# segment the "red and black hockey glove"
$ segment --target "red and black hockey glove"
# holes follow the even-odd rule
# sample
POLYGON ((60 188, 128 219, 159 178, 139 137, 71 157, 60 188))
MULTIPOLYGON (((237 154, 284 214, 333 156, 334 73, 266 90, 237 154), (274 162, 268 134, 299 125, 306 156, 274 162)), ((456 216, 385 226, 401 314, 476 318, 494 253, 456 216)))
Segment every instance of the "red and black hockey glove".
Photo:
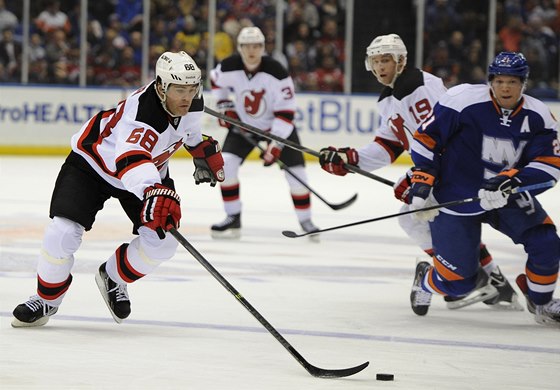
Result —
POLYGON ((264 166, 267 167, 273 165, 279 158, 282 152, 283 145, 275 141, 270 141, 267 145, 267 149, 262 153, 260 157, 264 160, 264 166))
MULTIPOLYGON (((230 100, 222 100, 217 103, 217 108, 219 112, 228 117, 239 121, 239 117, 235 109, 234 103, 230 100)), ((234 126, 234 125, 222 119, 219 119, 219 125, 226 128, 230 131, 234 126)))
POLYGON ((223 182, 225 178, 223 167, 224 167, 224 162, 218 142, 209 136, 203 135, 203 141, 194 147, 187 147, 188 152, 192 155, 195 167, 195 171, 193 175, 196 184, 207 182, 213 187, 216 185, 216 182, 223 182))
POLYGON ((165 231, 173 227, 179 227, 179 223, 181 218, 180 199, 179 195, 172 189, 158 183, 146 188, 144 194, 143 206, 140 217, 143 225, 155 231, 160 239, 165 239, 165 231))
POLYGON ((410 204, 410 193, 412 182, 411 184, 411 179, 413 172, 410 168, 406 173, 397 180, 393 186, 395 198, 407 204, 410 204))
POLYGON ((343 166, 346 164, 357 166, 359 162, 359 156, 357 151, 353 148, 346 147, 337 149, 337 148, 330 146, 330 147, 321 149, 320 152, 319 161, 322 169, 334 175, 344 176, 351 171, 349 171, 343 166))

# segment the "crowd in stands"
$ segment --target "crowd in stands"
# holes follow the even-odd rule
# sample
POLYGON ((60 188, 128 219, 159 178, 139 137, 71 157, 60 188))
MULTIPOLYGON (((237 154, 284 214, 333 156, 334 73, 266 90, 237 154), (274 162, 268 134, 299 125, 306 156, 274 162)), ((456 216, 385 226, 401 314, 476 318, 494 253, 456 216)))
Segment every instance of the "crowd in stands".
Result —
MULTIPOLYGON (((427 2, 425 17, 426 33, 424 39, 424 69, 442 78, 448 88, 463 82, 478 83, 486 81, 488 18, 488 2, 484 1, 479 2, 455 0, 432 0, 427 2)), ((559 85, 558 75, 560 71, 559 64, 560 26, 560 0, 498 0, 497 5, 495 52, 506 51, 522 52, 528 60, 531 70, 526 92, 540 98, 557 98, 559 85)))
MULTIPOLYGON (((261 28, 266 38, 266 50, 288 68, 299 91, 342 92, 344 86, 345 0, 285 0, 283 47, 276 48, 276 0, 218 0, 213 54, 215 64, 236 51, 235 37, 242 27, 255 25, 261 28)), ((486 81, 488 13, 487 1, 447 0, 426 0, 423 68, 442 78, 448 87, 464 82, 478 83, 486 81)), ((87 42, 88 40, 86 85, 135 87, 141 85, 142 38, 142 0, 88 1, 87 42)), ((560 0, 498 0, 496 28, 496 52, 503 50, 520 51, 526 55, 532 69, 529 91, 540 97, 557 97, 558 89, 560 26, 560 0)), ((31 2, 31 20, 29 44, 29 83, 77 84, 79 79, 80 0, 36 0, 31 2)), ((208 52, 208 0, 150 0, 149 64, 153 64, 162 51, 186 50, 201 67, 205 78, 208 52)), ((20 82, 22 46, 22 0, 0 0, 0 82, 20 82)), ((356 53, 355 60, 361 61, 363 52, 356 53)))

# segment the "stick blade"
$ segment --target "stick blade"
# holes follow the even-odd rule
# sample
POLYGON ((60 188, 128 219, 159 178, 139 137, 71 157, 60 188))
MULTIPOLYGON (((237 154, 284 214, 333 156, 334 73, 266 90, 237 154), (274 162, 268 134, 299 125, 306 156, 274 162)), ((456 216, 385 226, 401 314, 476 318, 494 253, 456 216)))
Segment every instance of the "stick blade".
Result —
POLYGON ((334 210, 338 210, 343 209, 349 206, 355 202, 358 196, 358 195, 356 192, 351 198, 344 202, 337 204, 329 204, 330 208, 334 210))
POLYGON ((281 232, 283 233, 282 234, 287 237, 291 238, 295 238, 299 236, 296 232, 292 231, 285 230, 281 232))
POLYGON ((347 377, 355 374, 365 369, 369 365, 369 361, 362 364, 354 367, 342 369, 324 369, 308 364, 305 368, 312 376, 320 378, 338 378, 347 377))

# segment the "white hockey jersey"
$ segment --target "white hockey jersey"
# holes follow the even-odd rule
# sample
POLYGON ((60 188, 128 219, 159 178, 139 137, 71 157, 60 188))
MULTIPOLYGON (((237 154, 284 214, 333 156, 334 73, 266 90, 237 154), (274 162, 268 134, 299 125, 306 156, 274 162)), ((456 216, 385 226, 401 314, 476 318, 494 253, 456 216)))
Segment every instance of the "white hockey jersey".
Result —
POLYGON ((225 100, 233 100, 238 115, 241 121, 265 131, 269 131, 279 137, 288 138, 294 129, 293 120, 296 108, 296 104, 293 81, 286 70, 279 62, 268 56, 263 56, 261 64, 255 73, 246 73, 240 54, 236 54, 223 60, 210 74, 212 85, 212 92, 217 102, 225 100), (234 94, 234 99, 231 99, 230 93, 234 94))
POLYGON ((446 89, 441 79, 428 73, 415 68, 406 68, 396 80, 393 88, 385 87, 378 100, 378 107, 381 118, 381 125, 376 131, 376 137, 374 141, 358 149, 360 168, 369 171, 375 170, 390 164, 405 150, 409 151, 415 131, 430 115, 440 96, 445 93, 446 89))
POLYGON ((163 108, 155 89, 155 81, 134 92, 124 100, 118 103, 117 107, 106 111, 101 111, 84 124, 80 131, 73 136, 71 142, 72 150, 82 156, 102 178, 114 187, 132 192, 142 200, 145 188, 161 181, 168 173, 169 158, 183 145, 195 146, 202 141, 201 124, 204 105, 203 98, 193 99, 189 112, 183 117, 170 117, 163 108))

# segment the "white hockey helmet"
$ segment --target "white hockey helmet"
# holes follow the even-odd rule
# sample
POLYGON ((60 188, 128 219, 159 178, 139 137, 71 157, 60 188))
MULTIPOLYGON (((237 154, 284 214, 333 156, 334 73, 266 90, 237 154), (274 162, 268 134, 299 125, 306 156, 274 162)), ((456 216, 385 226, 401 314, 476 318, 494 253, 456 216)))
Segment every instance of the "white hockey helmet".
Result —
POLYGON ((166 93, 170 84, 189 85, 196 85, 201 86, 201 71, 193 59, 184 51, 177 52, 179 53, 168 52, 163 53, 157 60, 155 68, 156 81, 160 81, 164 93, 166 93))
POLYGON ((256 27, 243 27, 237 37, 237 47, 238 51, 241 51, 241 45, 246 44, 263 44, 264 47, 265 37, 260 28, 256 27))
POLYGON ((401 65, 401 73, 406 63, 407 55, 407 49, 399 35, 395 34, 389 34, 375 37, 366 50, 366 70, 373 71, 373 68, 371 62, 371 57, 378 55, 389 54, 391 55, 397 64, 401 65))

